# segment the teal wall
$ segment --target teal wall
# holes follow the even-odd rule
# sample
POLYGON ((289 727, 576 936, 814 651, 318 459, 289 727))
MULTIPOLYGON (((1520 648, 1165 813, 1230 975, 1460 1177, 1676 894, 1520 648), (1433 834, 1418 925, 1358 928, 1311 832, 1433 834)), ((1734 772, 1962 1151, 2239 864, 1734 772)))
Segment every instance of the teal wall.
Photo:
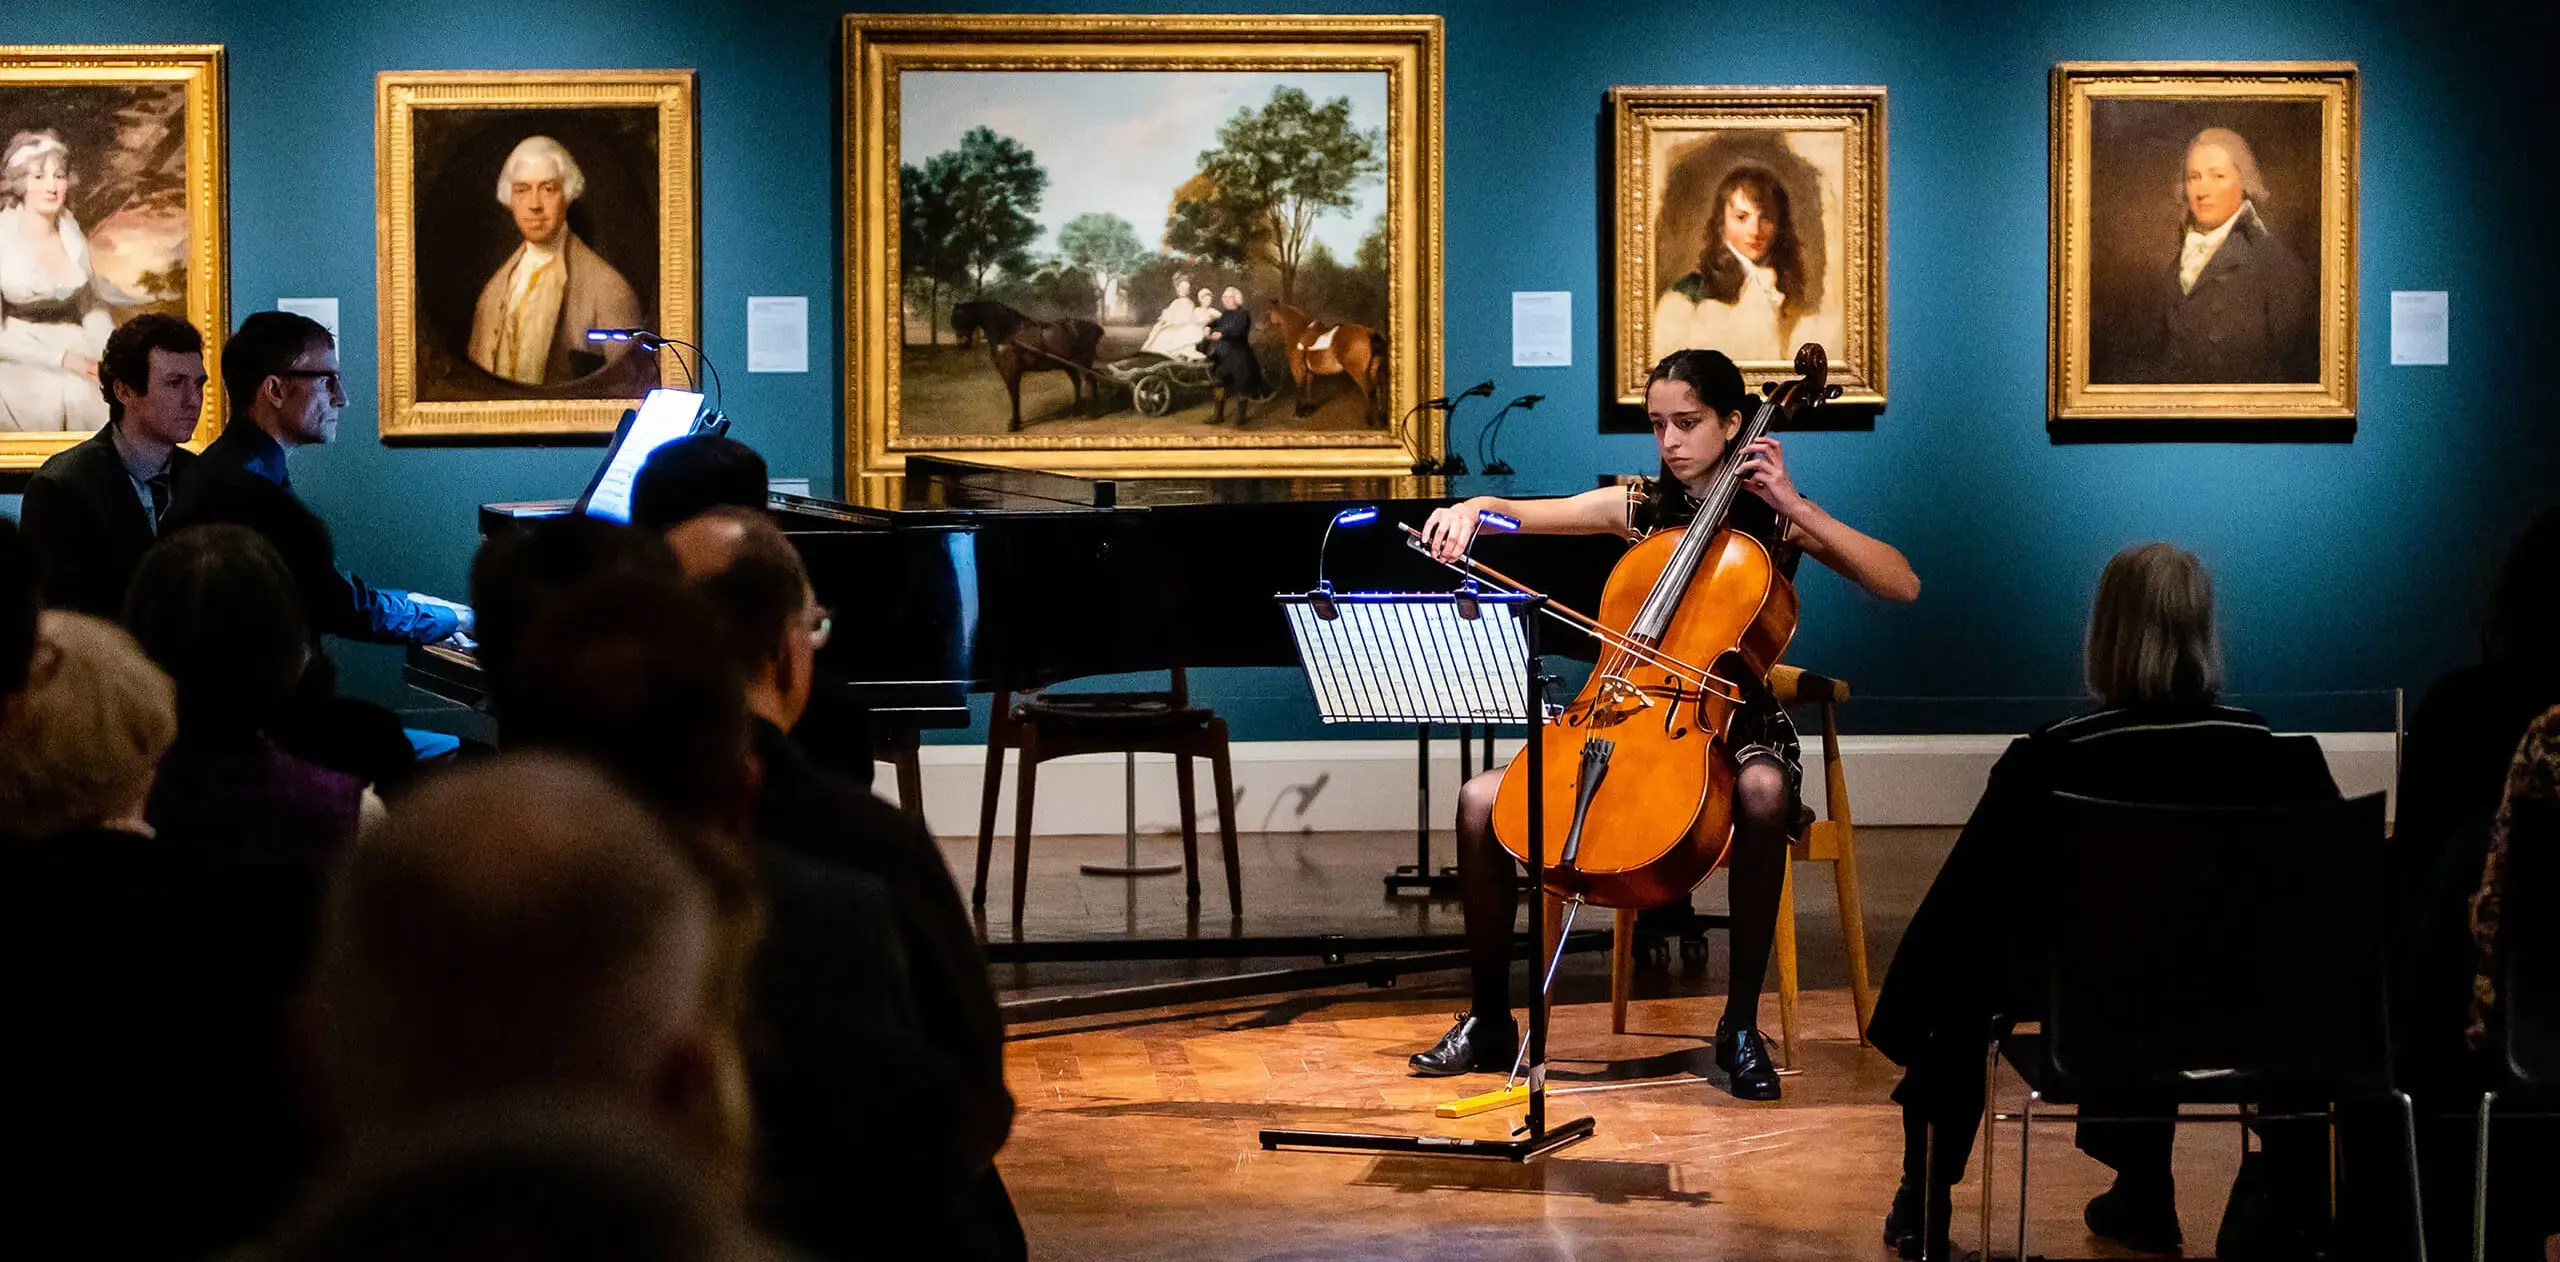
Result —
MULTIPOLYGON (((1452 382, 1490 377, 1554 400, 1508 436, 1513 463, 1556 470, 1558 482, 1650 466, 1648 438, 1597 433, 1601 251, 1597 120, 1606 87, 1621 83, 1858 83, 1889 87, 1891 406, 1872 431, 1803 434, 1788 443, 1801 485, 1840 516, 1905 548, 1927 584, 1916 607, 1885 607, 1809 572, 1797 659, 1854 680, 1862 700, 1847 716, 1865 730, 2015 730, 2075 691, 2077 639, 2097 567, 2123 544, 2159 536, 2197 549, 2220 577, 2233 686, 2305 727, 2387 724, 2388 702, 2325 702, 2301 694, 2414 687, 2467 657, 2483 587, 2507 539, 2560 482, 2560 439, 2548 403, 2555 252, 2537 170, 2551 155, 2551 8, 2382 3, 2009 3, 1522 3, 1448 4, 1447 365, 1452 382), (2351 59, 2363 68, 2360 429, 2351 444, 2053 445, 2044 418, 2047 72, 2060 59, 2351 59), (1580 326, 1571 370, 1508 368, 1508 291, 1571 289, 1580 326), (2444 369, 2388 365, 2388 293, 2396 288, 2452 291, 2453 365, 2444 369)), ((779 475, 833 485, 839 468, 836 6, 814 3, 241 3, 9 5, 8 42, 216 41, 229 47, 234 312, 259 309, 283 294, 340 297, 351 405, 337 445, 296 456, 296 485, 336 527, 342 560, 375 581, 462 592, 477 502, 569 494, 592 466, 593 449, 385 448, 374 429, 373 74, 391 68, 695 67, 699 75, 705 343, 739 389, 728 409, 779 475), (814 372, 800 377, 744 374, 745 296, 810 294, 814 372)), ((1258 670, 1199 680, 1248 738, 1314 734, 1304 690, 1284 672, 1258 670)), ((349 647, 350 679, 382 699, 399 701, 395 653, 349 647)))

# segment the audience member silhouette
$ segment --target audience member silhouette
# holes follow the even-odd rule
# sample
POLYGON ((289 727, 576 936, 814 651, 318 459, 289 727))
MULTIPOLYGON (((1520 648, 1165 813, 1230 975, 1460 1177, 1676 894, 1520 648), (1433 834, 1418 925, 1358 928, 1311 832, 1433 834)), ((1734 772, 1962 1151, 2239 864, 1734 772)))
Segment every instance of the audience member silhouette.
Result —
POLYGON ((2395 888, 2424 890, 2449 847, 2461 850, 2452 862, 2467 875, 2452 882, 2464 893, 2475 883, 2486 817, 2499 800, 2509 765, 2527 725, 2560 700, 2560 503, 2535 517, 2507 555, 2492 590, 2482 628, 2480 660, 2437 679, 2411 714, 2405 739, 2391 851, 2395 888), (2457 825, 2472 825, 2457 838, 2457 825))
POLYGON ((751 841, 756 786, 742 672, 726 652, 729 625, 681 581, 642 573, 616 573, 575 586, 534 619, 496 683, 501 740, 509 749, 544 748, 597 760, 700 845, 707 862, 744 867, 762 898, 768 928, 747 975, 747 1067, 758 1118, 756 1212, 785 1242, 822 1256, 919 1251, 947 1257, 1020 1256, 1019 1233, 1007 1208, 1001 1239, 983 1245, 985 1207, 945 1190, 940 1153, 978 1138, 947 1084, 957 1073, 922 1015, 954 1001, 911 988, 922 972, 904 957, 899 906, 889 886, 860 871, 751 841))
MULTIPOLYGON (((1024 1246, 1011 1201, 992 1162, 1009 1133, 1014 1103, 1003 1081, 1002 1023, 968 919, 941 851, 918 823, 866 791, 815 765, 787 736, 808 705, 814 658, 825 622, 796 549, 762 511, 723 506, 671 529, 666 540, 695 587, 723 614, 725 648, 745 681, 742 696, 754 719, 754 747, 759 769, 752 833, 767 856, 789 856, 871 876, 886 885, 897 911, 895 929, 913 993, 925 1000, 914 1043, 881 1039, 873 1047, 881 1077, 902 1087, 879 1098, 873 1123, 905 1137, 893 1155, 873 1149, 837 1116, 779 1107, 782 1100, 822 1098, 837 1067, 785 1057, 767 1063, 756 1094, 777 1104, 763 1113, 767 1153, 793 1155, 772 1165, 836 1179, 858 1170, 862 1182, 896 1189, 917 1248, 975 1257, 1018 1257, 1024 1246)), ((775 1230, 821 1251, 876 1237, 882 1224, 838 1219, 828 1228, 775 1230)), ((773 996, 767 1019, 785 1020, 782 1008, 824 1003, 815 993, 773 996)), ((777 888, 776 938, 790 926, 777 888)), ((801 1204, 824 1204, 812 1188, 801 1204)))
MULTIPOLYGON (((651 454, 636 479, 632 495, 632 523, 648 531, 662 532, 718 507, 762 510, 768 502, 767 465, 751 447, 723 435, 694 435, 664 445, 651 454)), ((831 675, 816 681, 801 719, 790 731, 794 742, 822 766, 868 790, 875 777, 875 721, 860 697, 831 675)))
MULTIPOLYGON (((1902 939, 1879 996, 1868 1035, 1906 1074, 1893 1095, 1904 1115, 1904 1177, 1885 1231, 1904 1257, 1921 1257, 1922 1189, 1926 1186, 1933 1234, 1942 1233, 1984 1109, 1984 1055, 1995 1018, 2033 1020, 2032 1002, 2009 979, 2034 975, 2038 944, 2010 936, 2032 872, 2045 801, 2055 791, 2126 801, 2226 806, 2335 797, 2338 792, 2315 740, 2274 736, 2256 713, 2220 704, 2222 672, 2210 578, 2196 558, 2170 544, 2129 547, 2109 562, 2100 579, 2083 661, 2094 712, 2047 725, 2012 743, 1902 939)), ((2174 1247, 2178 1241, 2167 1123, 2130 1123, 2081 1127, 2080 1147, 2118 1172, 2114 1187, 2088 1204, 2091 1231, 2151 1249, 2174 1247)), ((2271 1150, 2296 1137, 2270 1131, 2271 1150)), ((2283 1170, 2300 1174, 2301 1163, 2286 1155, 2283 1170)), ((1929 1256, 1948 1256, 1941 1234, 1929 1256)), ((2287 1206, 2304 1189, 2286 1185, 2287 1206)))
MULTIPOLYGON (((179 531, 149 552, 137 569, 125 609, 125 624, 176 685, 180 735, 161 765, 147 817, 164 839, 309 869, 313 895, 320 865, 356 833, 365 794, 360 780, 284 753, 266 734, 308 664, 310 649, 290 571, 263 537, 243 526, 205 525, 179 531)), ((308 904, 298 937, 308 938, 308 904)))
POLYGON ((768 499, 768 470, 764 459, 748 445, 720 434, 695 434, 664 444, 649 455, 635 479, 631 495, 631 524, 646 531, 661 532, 717 506, 764 508, 768 499))
POLYGON ((722 931, 716 897, 695 857, 667 825, 599 770, 569 757, 513 754, 431 778, 351 848, 333 880, 325 910, 309 999, 316 1065, 341 1153, 359 1153, 380 1137, 427 1124, 442 1114, 539 1094, 626 1109, 648 1120, 735 1198, 747 1169, 735 1029, 722 989, 722 931))
POLYGON ((240 958, 220 936, 218 868, 153 838, 142 813, 157 762, 177 732, 173 687, 119 627, 84 614, 43 613, 26 691, 0 731, 0 1009, 9 1014, 9 1037, 0 1040, 0 1080, 13 1084, 6 1122, 10 1143, 30 1160, 0 1184, 0 1208, 14 1250, 31 1257, 192 1258, 263 1231, 263 1210, 276 1196, 273 1135, 284 1123, 282 1102, 243 1087, 241 1028, 261 1016, 224 1008, 240 958))
POLYGON ((749 1233, 733 1201, 704 1178, 695 1162, 626 1112, 538 1100, 472 1113, 373 1142, 314 1192, 297 1218, 260 1257, 261 1262, 642 1262, 778 1262, 781 1255, 749 1233))

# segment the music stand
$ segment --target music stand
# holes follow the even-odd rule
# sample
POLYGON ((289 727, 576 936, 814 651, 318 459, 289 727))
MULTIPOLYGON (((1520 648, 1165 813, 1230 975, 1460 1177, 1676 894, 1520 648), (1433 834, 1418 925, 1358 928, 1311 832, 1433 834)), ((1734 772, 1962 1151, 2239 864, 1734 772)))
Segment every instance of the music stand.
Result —
MULTIPOLYGON (((1546 717, 1536 624, 1548 601, 1542 594, 1477 592, 1471 584, 1455 593, 1335 593, 1329 590, 1277 596, 1289 621, 1324 722, 1517 724, 1527 727, 1529 864, 1533 874, 1545 871, 1542 728, 1546 717)), ((1480 1157, 1520 1162, 1592 1135, 1594 1119, 1583 1116, 1550 1128, 1545 1118, 1547 1006, 1543 992, 1531 1003, 1527 1049, 1528 1113, 1524 1130, 1503 1140, 1285 1129, 1261 1130, 1260 1146, 1480 1157)), ((1546 960, 1545 916, 1532 913, 1533 959, 1546 960)))

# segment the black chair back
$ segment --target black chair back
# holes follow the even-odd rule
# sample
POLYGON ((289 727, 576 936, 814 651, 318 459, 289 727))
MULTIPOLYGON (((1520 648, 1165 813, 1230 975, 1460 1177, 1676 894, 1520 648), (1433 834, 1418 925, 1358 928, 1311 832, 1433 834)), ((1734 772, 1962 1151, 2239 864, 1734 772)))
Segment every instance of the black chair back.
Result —
POLYGON ((2092 1091, 2203 1102, 2259 1099, 2274 1091, 2308 1091, 2321 1100, 2378 1090, 2389 1083, 2380 926, 2383 797, 2239 808, 2129 804, 2056 793, 2046 861, 2036 883, 2048 942, 2044 1042, 2057 1098, 2080 1098, 2092 1091))
POLYGON ((2545 802, 2527 802, 2516 807, 2501 880, 2499 1000, 2507 1073, 2520 1085, 2539 1091, 2560 1091, 2560 933, 2560 847, 2560 813, 2545 802))

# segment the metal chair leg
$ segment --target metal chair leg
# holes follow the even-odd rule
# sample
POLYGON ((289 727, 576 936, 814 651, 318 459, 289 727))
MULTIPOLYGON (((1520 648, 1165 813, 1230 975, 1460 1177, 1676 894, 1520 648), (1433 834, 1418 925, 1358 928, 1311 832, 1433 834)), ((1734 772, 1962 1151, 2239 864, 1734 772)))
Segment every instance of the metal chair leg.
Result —
POLYGON ((2401 1116, 2406 1180, 2409 1191, 2408 1216, 2412 1232, 2410 1256, 2418 1262, 2426 1262, 2427 1246, 2420 1181, 2421 1173, 2417 1141, 2414 1103, 2406 1092, 2396 1090, 2392 1093, 2401 1116))
POLYGON ((1994 1153, 1996 1134, 1993 1103, 1999 1062, 1999 1045, 1996 1039, 1990 1043, 1986 1056, 1984 1083, 1982 1134, 1982 1153, 1980 1165, 1980 1238, 1987 1253, 1992 1230, 1994 1153))
POLYGON ((2019 1163, 2019 1184, 2017 1246, 2016 1257, 2022 1261, 2027 1258, 2030 1155, 2034 1109, 2040 1094, 2030 1088, 2021 1115, 2021 1138, 2019 1163))
MULTIPOLYGON (((2471 1255, 2473 1262, 2482 1262, 2485 1257, 2488 1208, 2488 1184, 2490 1160, 2490 1130, 2496 1092, 2483 1092, 2477 1107, 2475 1138, 2474 1182, 2472 1212, 2471 1255)), ((2414 1152, 2414 1137, 2411 1146, 2414 1152)))

